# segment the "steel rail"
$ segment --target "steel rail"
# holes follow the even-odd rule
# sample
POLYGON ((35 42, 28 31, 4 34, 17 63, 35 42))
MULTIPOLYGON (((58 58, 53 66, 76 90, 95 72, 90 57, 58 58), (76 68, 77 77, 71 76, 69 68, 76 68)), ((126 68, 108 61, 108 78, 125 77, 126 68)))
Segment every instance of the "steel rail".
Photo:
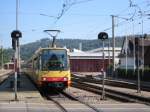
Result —
MULTIPOLYGON (((115 80, 107 78, 106 80, 105 78, 105 85, 115 86, 116 87, 121 87, 133 89, 137 89, 136 85, 137 87, 137 84, 133 82, 122 81, 120 80, 115 80)), ((77 80, 81 80, 85 82, 88 82, 98 84, 102 84, 102 80, 97 80, 92 78, 82 77, 77 77, 76 76, 72 79, 75 80, 77 79, 76 78, 78 79, 77 80)), ((150 86, 143 84, 141 84, 141 90, 146 91, 150 91, 150 86)))
POLYGON ((52 98, 53 97, 48 96, 47 98, 55 103, 58 108, 61 108, 59 109, 63 112, 68 112, 60 103, 52 98))
MULTIPOLYGON (((81 100, 80 99, 75 97, 74 95, 70 93, 65 91, 60 91, 62 92, 59 91, 55 91, 55 92, 63 95, 63 96, 75 101, 76 101, 86 106, 96 112, 104 112, 101 110, 99 110, 95 107, 89 104, 88 103, 81 100)), ((50 95, 45 92, 43 93, 45 94, 44 97, 45 95, 47 99, 52 101, 57 105, 59 105, 57 106, 61 108, 60 109, 64 112, 69 112, 60 104, 61 103, 51 97, 50 95)))
MULTIPOLYGON (((68 112, 60 103, 50 96, 48 92, 45 90, 41 91, 40 91, 42 95, 42 96, 46 97, 46 99, 51 101, 63 112, 68 112)), ((57 92, 56 90, 55 92, 57 92)))
POLYGON ((63 91, 62 93, 66 96, 71 99, 79 102, 85 105, 90 108, 96 112, 104 112, 101 110, 99 110, 95 107, 86 102, 83 101, 78 98, 77 98, 72 94, 68 92, 63 91))
MULTIPOLYGON (((107 96, 116 100, 132 102, 144 103, 145 104, 150 105, 150 99, 140 96, 138 96, 130 94, 115 90, 114 91, 112 87, 112 89, 108 89, 107 87, 105 88, 106 92, 106 96, 107 96)), ((88 83, 88 84, 84 82, 78 82, 80 81, 73 83, 74 88, 75 87, 79 87, 77 88, 88 90, 95 93, 101 94, 102 90, 102 87, 94 85, 88 83)))
MULTIPOLYGON (((77 98, 73 95, 67 92, 61 91, 63 92, 59 92, 59 94, 62 94, 66 97, 72 100, 77 101, 80 103, 85 105, 96 112, 102 112, 104 111, 100 111, 93 106, 92 106, 89 104, 85 102, 84 102, 77 98)), ((59 103, 61 102, 59 102, 50 96, 51 95, 45 94, 47 99, 55 103, 57 107, 58 107, 64 112, 69 112, 59 103)), ((56 90, 56 92, 57 92, 57 91, 56 90)))

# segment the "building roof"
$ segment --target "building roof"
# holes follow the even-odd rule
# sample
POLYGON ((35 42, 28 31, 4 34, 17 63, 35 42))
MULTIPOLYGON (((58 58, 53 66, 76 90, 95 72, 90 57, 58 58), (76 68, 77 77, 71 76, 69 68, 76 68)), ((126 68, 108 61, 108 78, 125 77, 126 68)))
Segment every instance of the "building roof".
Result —
POLYGON ((85 52, 78 49, 73 48, 73 49, 70 50, 70 52, 78 52, 82 53, 85 52))
MULTIPOLYGON (((73 52, 69 52, 70 59, 103 59, 103 55, 102 48, 98 48, 96 49, 95 49, 87 51, 83 52, 85 51, 82 51, 74 49, 73 52)), ((111 52, 108 52, 108 47, 105 47, 104 49, 105 59, 109 59, 108 58, 112 59, 112 55, 113 57, 112 52, 112 47, 110 47, 109 51, 111 52)), ((115 55, 117 58, 120 53, 121 49, 120 47, 116 47, 115 49, 116 50, 115 55)))
MULTIPOLYGON (((102 59, 103 57, 103 53, 102 52, 98 53, 94 53, 80 52, 71 52, 69 53, 70 59, 102 59)), ((110 53, 110 54, 105 52, 104 55, 105 53, 105 59, 106 59, 110 58, 111 60, 112 56, 112 53, 110 53)), ((115 53, 115 56, 118 57, 118 55, 119 54, 115 53)))
MULTIPOLYGON (((92 53, 97 52, 101 52, 103 50, 102 46, 101 48, 99 48, 87 51, 86 52, 92 53)), ((113 47, 104 47, 104 52, 105 51, 109 52, 108 51, 108 50, 111 51, 113 50, 113 47)), ((118 52, 122 51, 121 50, 121 47, 115 47, 115 51, 118 52)))
MULTIPOLYGON (((139 38, 139 39, 138 43, 139 41, 139 46, 150 46, 150 39, 145 39, 139 38)), ((129 41, 134 44, 135 40, 134 42, 134 38, 128 38, 129 41)))

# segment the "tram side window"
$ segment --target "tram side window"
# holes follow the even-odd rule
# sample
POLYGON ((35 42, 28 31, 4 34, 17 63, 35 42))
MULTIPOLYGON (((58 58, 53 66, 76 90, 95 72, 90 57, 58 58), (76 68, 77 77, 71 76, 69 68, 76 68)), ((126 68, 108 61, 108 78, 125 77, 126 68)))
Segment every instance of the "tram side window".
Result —
POLYGON ((26 69, 31 69, 32 67, 32 62, 30 62, 32 61, 28 62, 25 66, 26 69))
POLYGON ((34 71, 35 70, 39 69, 39 63, 37 62, 39 62, 38 58, 35 58, 33 64, 34 71))

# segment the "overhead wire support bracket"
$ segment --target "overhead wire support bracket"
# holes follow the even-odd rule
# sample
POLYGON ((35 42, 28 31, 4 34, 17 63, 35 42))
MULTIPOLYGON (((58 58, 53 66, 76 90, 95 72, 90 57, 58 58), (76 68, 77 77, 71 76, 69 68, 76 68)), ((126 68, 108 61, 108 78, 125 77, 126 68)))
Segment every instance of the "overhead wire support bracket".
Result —
POLYGON ((45 32, 53 38, 52 45, 52 47, 55 47, 55 44, 56 38, 58 34, 58 33, 62 32, 59 30, 44 30, 44 32, 45 32))

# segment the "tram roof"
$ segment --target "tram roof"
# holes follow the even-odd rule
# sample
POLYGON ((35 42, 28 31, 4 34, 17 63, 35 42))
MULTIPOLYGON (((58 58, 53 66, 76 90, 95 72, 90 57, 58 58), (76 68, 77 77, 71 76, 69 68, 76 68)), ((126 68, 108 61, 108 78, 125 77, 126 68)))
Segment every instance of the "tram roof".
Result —
POLYGON ((41 48, 37 49, 33 55, 29 60, 29 61, 37 57, 41 51, 46 50, 53 50, 51 49, 58 50, 66 50, 67 52, 67 49, 65 48, 53 47, 55 48, 49 47, 45 48, 41 48))

